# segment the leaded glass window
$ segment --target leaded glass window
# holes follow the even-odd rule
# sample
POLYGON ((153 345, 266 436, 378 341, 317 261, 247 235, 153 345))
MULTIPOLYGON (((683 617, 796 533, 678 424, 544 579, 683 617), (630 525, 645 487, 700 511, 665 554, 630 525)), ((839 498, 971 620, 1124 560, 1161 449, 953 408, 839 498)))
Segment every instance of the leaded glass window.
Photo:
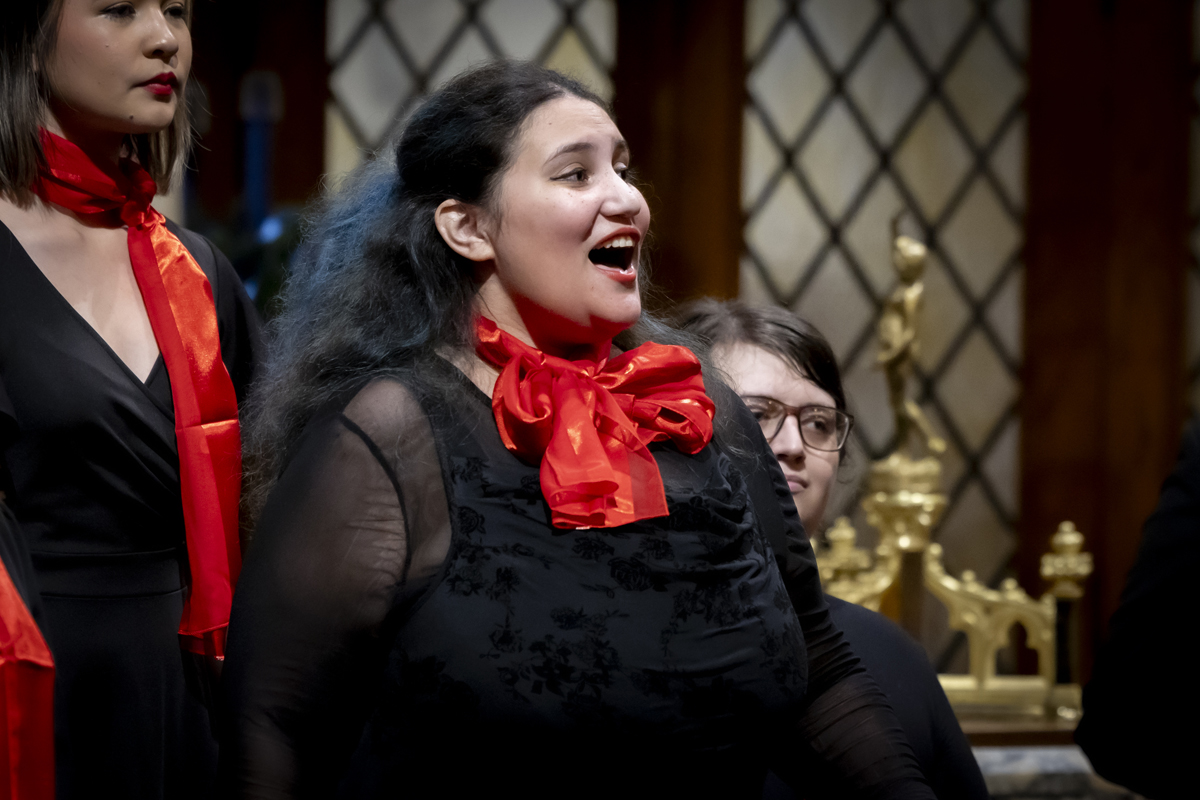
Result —
MULTIPOLYGON (((914 386, 920 404, 949 443, 944 480, 950 504, 934 537, 943 544, 950 571, 972 569, 984 579, 1000 578, 1016 546, 1019 364, 1021 360, 1022 251, 1025 177, 1025 109, 1028 0, 747 0, 746 45, 748 99, 744 121, 743 196, 745 254, 741 265, 740 296, 752 302, 783 303, 824 331, 839 358, 857 421, 858 470, 890 448, 893 432, 883 375, 874 369, 877 314, 896 282, 889 258, 889 221, 903 208, 913 232, 929 245, 921 352, 914 386)), ((925 642, 947 667, 951 641, 940 606, 931 603, 925 642)), ((830 517, 857 509, 857 481, 831 503, 830 517)), ((858 511, 855 522, 864 541, 871 535, 858 511)))
POLYGON ((606 98, 612 96, 611 74, 615 58, 616 13, 615 0, 329 0, 327 7, 327 57, 331 66, 329 103, 326 116, 326 172, 337 175, 355 167, 362 157, 380 147, 428 93, 468 66, 497 57, 533 59, 580 79, 606 98))

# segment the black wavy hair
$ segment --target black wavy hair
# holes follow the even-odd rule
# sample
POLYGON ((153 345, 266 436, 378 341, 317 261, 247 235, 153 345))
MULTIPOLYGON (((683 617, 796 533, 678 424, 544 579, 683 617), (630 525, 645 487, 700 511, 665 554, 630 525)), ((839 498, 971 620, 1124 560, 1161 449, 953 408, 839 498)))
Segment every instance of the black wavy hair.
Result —
MULTIPOLYGON (((376 376, 394 375, 417 385, 434 380, 419 366, 449 349, 470 349, 473 340, 472 313, 477 265, 451 250, 434 225, 434 211, 447 198, 489 207, 525 121, 541 105, 564 95, 576 96, 609 110, 603 100, 578 82, 530 62, 498 61, 463 72, 426 100, 402 130, 393 161, 383 158, 366 164, 344 182, 342 191, 326 200, 312 221, 279 298, 279 313, 273 323, 271 356, 244 412, 244 513, 251 526, 304 427, 319 409, 376 376)), ((721 436, 731 395, 708 369, 707 349, 696 339, 646 314, 613 342, 624 350, 646 341, 688 346, 700 357, 718 413, 717 434, 721 436)))

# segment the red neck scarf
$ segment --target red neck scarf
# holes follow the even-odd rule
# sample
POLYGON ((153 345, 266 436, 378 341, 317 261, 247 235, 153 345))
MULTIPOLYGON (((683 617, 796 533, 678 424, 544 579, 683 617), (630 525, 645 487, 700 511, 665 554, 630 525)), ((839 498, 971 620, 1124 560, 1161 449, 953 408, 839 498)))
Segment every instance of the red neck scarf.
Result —
MULTIPOLYGON (((692 455, 711 441, 714 406, 704 389, 699 360, 684 347, 646 343, 613 359, 571 361, 543 353, 503 331, 487 318, 479 317, 477 354, 486 362, 502 369, 493 392, 493 411, 502 440, 509 450, 528 463, 540 463, 541 490, 551 509, 553 526, 560 528, 612 527, 668 513, 662 480, 654 458, 645 445, 670 439, 679 450, 692 455)), ((597 352, 608 354, 611 345, 606 342, 597 352)))
POLYGON ((179 239, 166 228, 165 218, 149 205, 157 188, 149 173, 131 161, 122 162, 123 179, 115 180, 97 167, 79 147, 43 129, 41 138, 48 165, 33 188, 44 200, 81 215, 94 215, 119 210, 120 220, 128 226, 128 248, 133 271, 171 383, 181 478, 181 489, 191 581, 179 630, 185 649, 222 658, 233 590, 241 566, 238 515, 241 475, 240 437, 236 394, 221 355, 218 324, 210 285, 203 271, 179 239))

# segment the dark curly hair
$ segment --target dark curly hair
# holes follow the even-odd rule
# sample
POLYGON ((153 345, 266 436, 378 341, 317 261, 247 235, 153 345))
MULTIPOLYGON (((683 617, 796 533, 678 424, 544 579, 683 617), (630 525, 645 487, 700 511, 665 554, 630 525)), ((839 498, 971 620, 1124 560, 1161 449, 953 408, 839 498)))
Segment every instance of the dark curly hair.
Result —
MULTIPOLYGON (((578 82, 530 62, 499 61, 464 72, 426 100, 403 129, 392 162, 382 158, 363 166, 343 184, 345 189, 325 201, 308 230, 279 299, 279 313, 272 326, 272 352, 264 374, 254 387, 244 416, 245 514, 251 526, 304 427, 319 409, 377 376, 392 375, 416 385, 428 384, 434 371, 419 368, 442 351, 471 348, 476 265, 453 251, 435 228, 434 211, 447 198, 487 207, 511 158, 524 122, 535 109, 556 98, 570 94, 609 109, 602 99, 578 82)), ((707 351, 693 338, 644 313, 640 321, 613 341, 624 350, 646 341, 691 346, 707 367, 707 351)), ((722 436, 721 409, 727 407, 729 394, 719 382, 709 380, 709 392, 718 406, 718 436, 722 436)))

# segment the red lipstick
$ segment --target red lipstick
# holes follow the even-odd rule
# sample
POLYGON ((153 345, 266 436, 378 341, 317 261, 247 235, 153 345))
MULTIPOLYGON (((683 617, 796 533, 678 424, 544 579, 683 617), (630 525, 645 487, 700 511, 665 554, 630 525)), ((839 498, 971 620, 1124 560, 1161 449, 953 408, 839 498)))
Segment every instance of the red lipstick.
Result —
POLYGON ((145 88, 153 94, 162 96, 169 95, 174 91, 178 83, 174 73, 164 72, 138 85, 145 88))

